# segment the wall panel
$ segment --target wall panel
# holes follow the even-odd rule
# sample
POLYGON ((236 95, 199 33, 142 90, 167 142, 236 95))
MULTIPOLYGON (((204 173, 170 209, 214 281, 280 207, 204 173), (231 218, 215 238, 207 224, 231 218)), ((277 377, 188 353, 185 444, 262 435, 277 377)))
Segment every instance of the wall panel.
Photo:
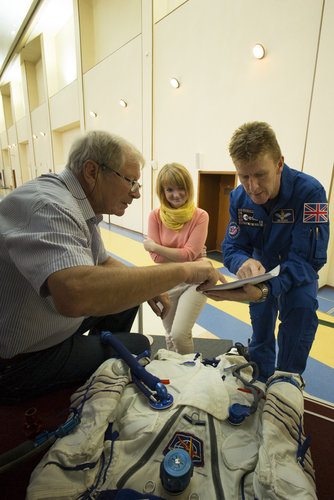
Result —
POLYGON ((156 160, 174 159, 185 163, 194 170, 195 153, 200 153, 204 170, 231 170, 233 166, 227 151, 228 142, 235 128, 246 121, 263 120, 270 122, 275 129, 288 163, 295 168, 301 169, 316 53, 322 2, 311 0, 280 1, 272 0, 255 0, 251 2, 220 0, 211 0, 209 10, 207 1, 193 0, 182 5, 154 26, 154 152, 156 160), (264 60, 257 60, 251 55, 254 42, 262 42, 268 51, 264 60), (181 80, 181 88, 174 90, 168 81, 173 75, 181 80))
POLYGON ((16 124, 17 130, 18 142, 23 142, 28 141, 29 137, 30 139, 30 134, 28 128, 28 118, 26 117, 22 117, 16 124))
POLYGON ((80 134, 80 125, 78 121, 65 128, 57 131, 53 131, 53 148, 54 158, 55 172, 58 173, 64 169, 66 165, 70 148, 73 142, 80 134))
POLYGON ((55 95, 49 99, 50 110, 51 129, 57 129, 63 127, 74 122, 79 121, 79 111, 78 88, 77 80, 76 80, 65 87, 55 95))
POLYGON ((316 72, 309 127, 307 139, 304 167, 305 172, 315 175, 324 184, 328 194, 330 186, 333 164, 334 166, 334 150, 333 146, 334 130, 334 76, 333 51, 334 1, 326 1, 325 4, 323 21, 320 40, 318 62, 316 72))
POLYGON ((2 149, 6 148, 8 147, 8 143, 7 130, 6 130, 2 132, 1 131, 0 137, 0 141, 2 149))
MULTIPOLYGON (((141 37, 139 36, 111 55, 84 75, 84 103, 87 129, 99 129, 108 131, 125 137, 132 142, 141 150, 142 146, 142 93, 141 52, 141 37), (125 99, 128 105, 125 109, 118 104, 121 98, 125 99), (94 111, 97 115, 96 119, 90 116, 88 111, 94 111)), ((122 218, 111 216, 111 222, 139 232, 142 232, 142 200, 136 200, 126 211, 122 218)))
POLYGON ((79 0, 80 13, 81 35, 83 70, 84 73, 137 36, 141 33, 141 0, 99 0, 79 0))
POLYGON ((53 164, 51 147, 50 128, 47 105, 45 102, 31 112, 31 116, 32 132, 34 136, 33 142, 35 161, 35 176, 47 173, 53 170, 53 164), (46 134, 44 136, 40 133, 46 134))
POLYGON ((16 187, 22 184, 22 180, 21 173, 19 153, 17 134, 15 124, 8 130, 8 138, 10 146, 9 149, 10 164, 11 168, 15 173, 12 179, 13 186, 16 187))
POLYGON ((153 0, 154 12, 154 22, 157 22, 167 15, 186 1, 189 1, 187 0, 153 0))
POLYGON ((3 106, 3 102, 1 92, 0 95, 0 133, 4 132, 6 129, 5 119, 4 114, 3 106))
POLYGON ((12 85, 12 99, 15 118, 16 122, 17 121, 24 117, 26 113, 26 108, 25 110, 23 91, 22 86, 22 82, 14 82, 12 85))

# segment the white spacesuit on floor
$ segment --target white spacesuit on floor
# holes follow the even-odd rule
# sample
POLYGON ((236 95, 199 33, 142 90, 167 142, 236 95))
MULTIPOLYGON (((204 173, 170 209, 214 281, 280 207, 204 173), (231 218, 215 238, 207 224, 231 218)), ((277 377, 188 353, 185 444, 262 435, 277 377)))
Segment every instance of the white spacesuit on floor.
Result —
POLYGON ((303 397, 299 384, 300 378, 277 372, 266 388, 264 384, 254 382, 252 368, 241 355, 229 354, 220 355, 210 363, 203 363, 200 356, 182 355, 161 349, 146 367, 146 371, 152 373, 165 383, 172 404, 166 409, 154 409, 147 398, 130 379, 129 369, 121 359, 111 359, 103 363, 86 384, 73 394, 71 403, 81 416, 81 423, 68 435, 58 440, 44 457, 33 473, 27 493, 27 500, 55 499, 116 498, 123 491, 123 498, 174 499, 176 493, 180 499, 270 500, 275 499, 316 499, 313 466, 303 430, 303 397))

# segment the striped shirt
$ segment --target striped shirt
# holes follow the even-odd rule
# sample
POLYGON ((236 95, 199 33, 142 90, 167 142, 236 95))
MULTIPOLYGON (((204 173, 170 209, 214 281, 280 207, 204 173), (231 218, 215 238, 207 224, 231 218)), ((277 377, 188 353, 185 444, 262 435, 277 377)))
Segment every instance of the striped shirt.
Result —
POLYGON ((77 178, 68 168, 59 174, 47 174, 26 183, 14 190, 0 202, 0 281, 1 285, 0 304, 0 357, 9 358, 17 354, 37 351, 56 345, 70 336, 78 329, 84 318, 72 318, 63 316, 57 312, 46 285, 46 280, 52 273, 66 268, 85 265, 94 266, 102 263, 109 258, 102 241, 98 225, 103 216, 96 216, 77 178))

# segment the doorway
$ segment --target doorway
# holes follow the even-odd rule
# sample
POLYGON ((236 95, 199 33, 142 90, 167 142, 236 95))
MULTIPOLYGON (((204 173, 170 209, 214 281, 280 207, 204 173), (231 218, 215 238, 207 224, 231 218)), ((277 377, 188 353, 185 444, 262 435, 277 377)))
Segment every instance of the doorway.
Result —
POLYGON ((221 252, 221 244, 225 236, 226 229, 229 221, 229 194, 237 185, 237 176, 235 172, 204 172, 199 172, 198 187, 198 206, 209 213, 209 224, 207 242, 207 251, 216 251, 221 252))

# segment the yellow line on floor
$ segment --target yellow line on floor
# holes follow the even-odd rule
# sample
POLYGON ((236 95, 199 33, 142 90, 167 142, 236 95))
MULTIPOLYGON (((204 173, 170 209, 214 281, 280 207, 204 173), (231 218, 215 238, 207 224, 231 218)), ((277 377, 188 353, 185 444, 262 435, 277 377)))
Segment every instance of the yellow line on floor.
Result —
MULTIPOLYGON (((310 356, 327 365, 334 369, 334 344, 333 340, 334 334, 334 329, 328 326, 319 324, 311 351, 310 356)), ((331 321, 334 319, 329 315, 318 310, 317 314, 319 319, 326 321, 331 321)))
POLYGON ((132 264, 138 266, 149 266, 154 264, 148 252, 144 248, 142 243, 133 239, 109 230, 101 228, 101 232, 103 240, 107 250, 112 253, 132 264))

